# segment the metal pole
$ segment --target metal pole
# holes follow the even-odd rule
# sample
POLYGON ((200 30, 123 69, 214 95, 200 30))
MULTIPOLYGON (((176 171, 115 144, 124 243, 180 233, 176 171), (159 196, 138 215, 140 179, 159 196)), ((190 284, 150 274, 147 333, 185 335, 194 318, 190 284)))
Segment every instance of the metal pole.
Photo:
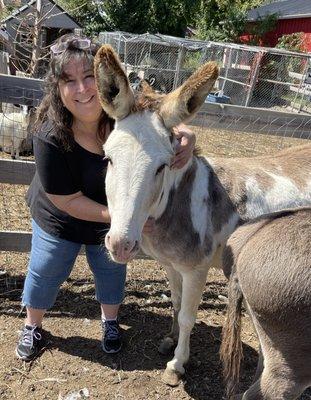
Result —
POLYGON ((184 60, 185 54, 185 48, 182 43, 180 48, 177 62, 176 69, 175 77, 174 78, 173 89, 175 89, 179 86, 180 76, 180 71, 182 64, 184 60))
MULTIPOLYGON (((226 81, 228 75, 229 67, 230 66, 231 68, 232 52, 232 48, 229 48, 229 52, 228 59, 226 56, 226 68, 224 77, 222 77, 223 81, 222 87, 220 91, 220 94, 223 95, 226 81)), ((225 53, 226 53, 228 49, 225 49, 225 53)))
MULTIPOLYGON (((308 58, 301 78, 299 87, 294 100, 292 107, 292 112, 294 108, 294 105, 296 102, 298 95, 299 97, 300 91, 301 89, 304 82, 305 82, 306 76, 310 66, 311 66, 311 59, 309 58, 308 58)), ((299 106, 298 111, 301 111, 302 100, 304 96, 304 92, 303 90, 301 101, 299 106)))

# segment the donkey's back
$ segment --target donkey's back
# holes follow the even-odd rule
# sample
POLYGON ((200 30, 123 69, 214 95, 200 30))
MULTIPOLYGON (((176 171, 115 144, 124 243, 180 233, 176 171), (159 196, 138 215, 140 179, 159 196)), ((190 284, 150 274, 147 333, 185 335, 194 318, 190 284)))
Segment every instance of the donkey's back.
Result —
POLYGON ((311 208, 304 209, 284 211, 266 216, 239 228, 229 239, 224 255, 224 262, 227 271, 231 269, 229 285, 229 302, 227 320, 224 329, 221 353, 224 364, 224 374, 228 384, 228 394, 233 396, 239 373, 239 364, 241 356, 240 323, 241 305, 244 298, 258 335, 265 367, 257 369, 257 376, 253 384, 244 395, 243 400, 287 400, 296 399, 311 383, 311 208))

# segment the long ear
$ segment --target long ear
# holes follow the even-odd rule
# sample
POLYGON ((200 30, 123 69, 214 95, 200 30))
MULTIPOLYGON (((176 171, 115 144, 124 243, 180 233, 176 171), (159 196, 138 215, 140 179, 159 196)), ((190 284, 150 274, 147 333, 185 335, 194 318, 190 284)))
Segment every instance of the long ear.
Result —
POLYGON ((165 96, 159 110, 159 114, 162 118, 166 127, 169 129, 191 118, 199 109, 204 102, 207 95, 212 89, 215 82, 218 76, 219 70, 217 64, 214 62, 208 62, 202 66, 184 82, 182 86, 165 96))
POLYGON ((94 69, 96 84, 101 104, 106 113, 111 117, 115 119, 122 119, 128 115, 134 103, 134 96, 129 84, 128 79, 123 69, 116 53, 110 45, 103 45, 98 51, 95 57, 94 64, 94 69))

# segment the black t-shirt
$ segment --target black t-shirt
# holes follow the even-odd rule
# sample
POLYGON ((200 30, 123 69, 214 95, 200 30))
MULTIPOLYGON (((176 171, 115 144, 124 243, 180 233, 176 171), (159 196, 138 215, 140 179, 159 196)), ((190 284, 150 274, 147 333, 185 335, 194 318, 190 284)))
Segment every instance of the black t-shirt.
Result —
POLYGON ((52 235, 71 241, 83 244, 100 244, 103 240, 104 235, 109 228, 109 224, 87 221, 75 218, 57 208, 47 197, 45 193, 60 195, 69 195, 80 191, 87 197, 103 205, 107 205, 105 190, 105 178, 107 163, 103 156, 90 152, 74 141, 71 151, 64 151, 55 136, 53 125, 47 121, 33 139, 36 164, 36 172, 26 195, 26 200, 33 219, 44 231, 52 235))

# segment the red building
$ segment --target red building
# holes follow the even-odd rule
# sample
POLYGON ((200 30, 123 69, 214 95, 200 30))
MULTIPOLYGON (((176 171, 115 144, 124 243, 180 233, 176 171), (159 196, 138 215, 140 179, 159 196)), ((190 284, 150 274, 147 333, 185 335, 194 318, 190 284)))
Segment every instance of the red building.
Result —
MULTIPOLYGON (((279 38, 284 35, 300 32, 303 32, 303 48, 311 53, 311 0, 279 0, 272 3, 264 5, 255 9, 249 11, 248 16, 248 20, 250 24, 255 24, 258 19, 270 14, 276 14, 278 19, 276 28, 272 31, 265 35, 265 45, 273 47, 277 44, 279 38)), ((250 36, 246 34, 242 36, 243 41, 247 42, 250 40, 250 36)))

